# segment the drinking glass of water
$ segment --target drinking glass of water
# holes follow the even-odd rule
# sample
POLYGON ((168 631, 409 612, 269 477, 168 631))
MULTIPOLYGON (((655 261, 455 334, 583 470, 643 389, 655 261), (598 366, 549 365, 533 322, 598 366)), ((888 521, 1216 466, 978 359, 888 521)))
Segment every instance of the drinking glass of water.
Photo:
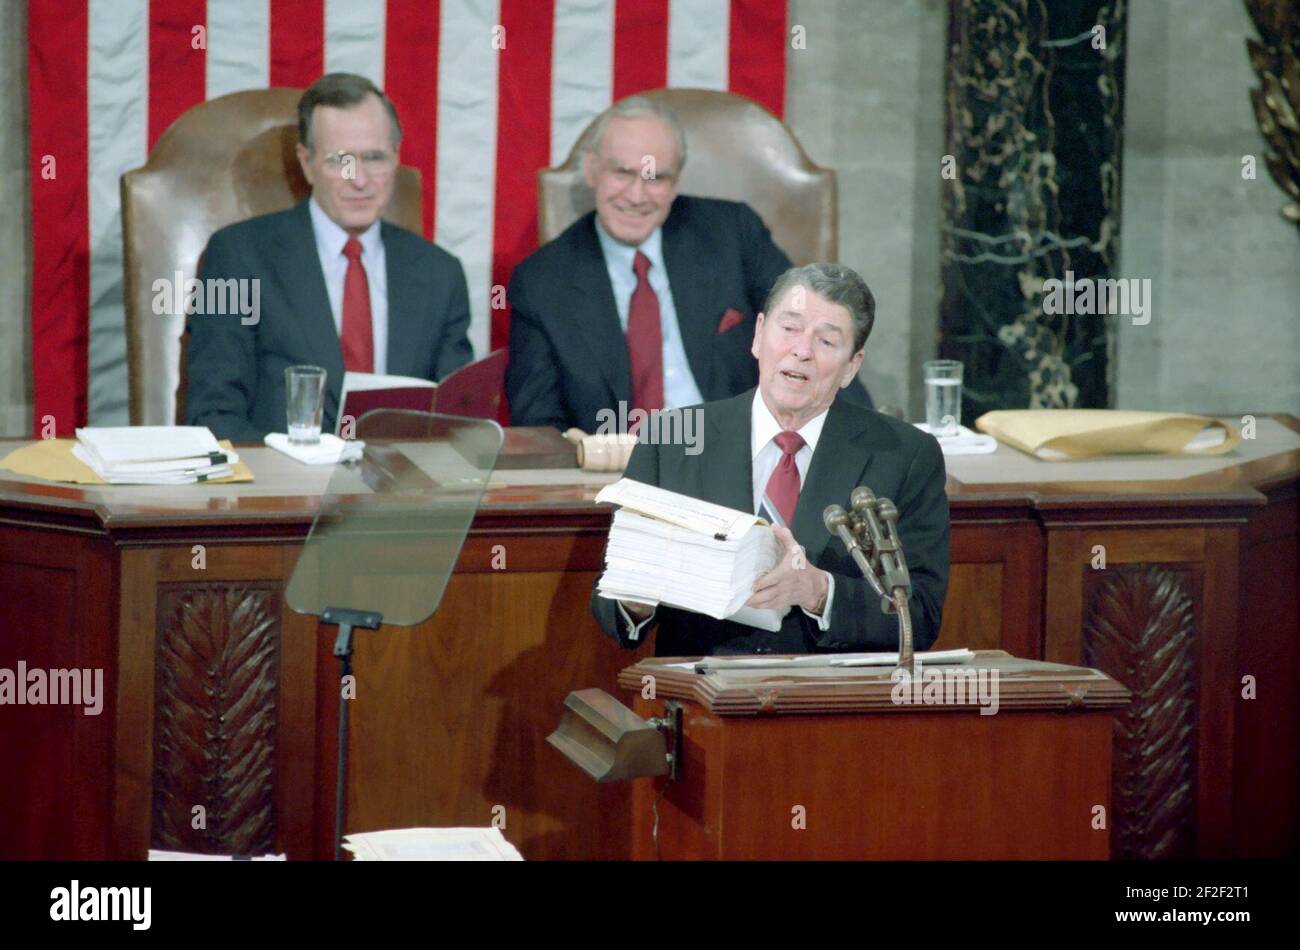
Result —
POLYGON ((923 364, 923 376, 925 388, 926 423, 932 435, 940 438, 958 435, 961 417, 963 365, 959 360, 930 360, 923 364))
POLYGON ((291 444, 317 444, 320 440, 323 406, 323 395, 326 373, 323 368, 309 365, 299 365, 285 368, 285 378, 288 436, 291 444))

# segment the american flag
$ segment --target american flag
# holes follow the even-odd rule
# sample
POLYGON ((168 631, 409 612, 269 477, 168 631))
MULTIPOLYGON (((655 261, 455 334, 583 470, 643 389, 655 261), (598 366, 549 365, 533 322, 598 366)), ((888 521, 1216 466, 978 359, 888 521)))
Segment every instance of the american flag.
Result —
POLYGON ((128 410, 119 187, 120 174, 143 164, 157 138, 182 112, 201 101, 243 89, 308 85, 326 71, 349 71, 368 76, 393 98, 404 126, 401 161, 422 171, 424 233, 461 259, 469 281, 472 312, 471 341, 479 356, 507 342, 508 312, 491 310, 492 287, 505 284, 514 265, 536 247, 536 170, 562 162, 585 124, 614 100, 647 88, 671 86, 728 90, 750 97, 782 116, 788 43, 786 0, 32 0, 29 9, 29 77, 33 222, 32 349, 35 430, 70 435, 73 426, 125 424, 128 410))

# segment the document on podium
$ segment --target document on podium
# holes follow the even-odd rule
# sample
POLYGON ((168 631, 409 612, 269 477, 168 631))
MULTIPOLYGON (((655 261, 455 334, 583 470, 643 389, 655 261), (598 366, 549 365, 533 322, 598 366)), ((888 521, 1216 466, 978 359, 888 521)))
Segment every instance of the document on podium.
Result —
POLYGON ((522 854, 494 827, 484 828, 412 828, 350 834, 344 838, 344 846, 352 855, 354 861, 523 861, 522 854))
POLYGON ((663 604, 772 631, 779 630, 785 611, 745 607, 755 580, 781 563, 781 549, 766 521, 754 515, 706 502, 629 479, 623 479, 601 490, 596 501, 622 505, 613 518, 606 555, 606 569, 596 587, 600 597, 658 606, 663 604))

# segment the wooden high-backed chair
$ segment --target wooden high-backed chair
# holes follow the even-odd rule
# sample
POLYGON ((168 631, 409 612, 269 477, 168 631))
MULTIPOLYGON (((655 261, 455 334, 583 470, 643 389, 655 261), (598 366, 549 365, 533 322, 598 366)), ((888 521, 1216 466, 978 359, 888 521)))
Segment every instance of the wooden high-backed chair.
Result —
MULTIPOLYGON (((129 372, 130 423, 134 425, 167 425, 183 421, 185 389, 185 316, 153 313, 153 282, 163 277, 171 283, 179 271, 183 280, 196 276, 199 258, 212 232, 231 223, 290 207, 310 193, 296 158, 296 108, 302 89, 280 88, 239 92, 201 103, 183 113, 160 137, 144 166, 124 173, 121 180, 125 307, 129 372)), ((420 175, 415 168, 401 167, 385 219, 419 233, 422 229, 420 175)))
MULTIPOLYGON (((798 265, 819 261, 836 261, 837 251, 836 177, 833 170, 819 167, 808 157, 788 127, 764 107, 747 98, 730 93, 698 89, 659 89, 639 94, 665 102, 677 115, 686 130, 687 156, 680 183, 681 193, 748 202, 766 223, 777 245, 798 265)), ((546 243, 595 206, 593 196, 583 177, 581 144, 590 129, 589 125, 562 165, 539 171, 539 242, 546 243)))

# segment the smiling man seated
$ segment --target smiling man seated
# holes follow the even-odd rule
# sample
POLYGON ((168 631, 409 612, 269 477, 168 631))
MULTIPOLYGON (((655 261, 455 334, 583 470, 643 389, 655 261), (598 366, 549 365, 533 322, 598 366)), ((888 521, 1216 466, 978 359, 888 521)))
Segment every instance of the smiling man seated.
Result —
POLYGON ((758 388, 729 399, 703 404, 703 444, 695 455, 683 445, 637 444, 624 475, 629 478, 729 507, 758 513, 792 527, 773 526, 785 556, 777 568, 757 580, 749 606, 790 610, 776 633, 675 608, 652 608, 592 596, 592 610, 603 629, 626 647, 635 647, 656 629, 655 653, 662 656, 763 653, 798 653, 897 649, 897 617, 886 614, 839 540, 830 537, 821 518, 828 504, 847 505, 851 490, 862 484, 897 504, 898 529, 911 579, 911 609, 916 650, 926 650, 938 636, 949 568, 949 517, 944 460, 937 440, 911 425, 834 397, 855 378, 874 319, 874 299, 863 279, 849 268, 832 264, 813 264, 786 271, 776 282, 757 321, 751 349, 758 362, 758 388), (769 499, 778 511, 766 511, 769 499))
POLYGON ((201 259, 200 280, 259 280, 260 311, 252 321, 238 314, 190 316, 186 413, 188 424, 208 426, 220 438, 261 441, 266 433, 286 431, 285 367, 299 364, 319 365, 327 371, 322 429, 333 432, 345 370, 412 376, 436 381, 469 362, 473 354, 467 337, 470 315, 465 275, 457 258, 418 235, 379 219, 393 196, 401 131, 394 105, 372 82, 355 74, 331 73, 307 88, 299 103, 297 157, 312 195, 288 211, 259 216, 221 229, 213 234, 201 259))
MULTIPOLYGON (((583 143, 583 170, 596 207, 515 267, 507 294, 512 310, 506 385, 513 425, 599 430, 602 412, 627 417, 619 410, 676 408, 733 396, 756 385, 756 366, 749 349, 755 317, 774 281, 791 263, 756 212, 745 203, 678 194, 686 153, 686 134, 676 115, 662 101, 633 95, 615 104, 594 121, 583 143)), ((866 389, 855 380, 847 394, 850 399, 871 406, 866 389)))

